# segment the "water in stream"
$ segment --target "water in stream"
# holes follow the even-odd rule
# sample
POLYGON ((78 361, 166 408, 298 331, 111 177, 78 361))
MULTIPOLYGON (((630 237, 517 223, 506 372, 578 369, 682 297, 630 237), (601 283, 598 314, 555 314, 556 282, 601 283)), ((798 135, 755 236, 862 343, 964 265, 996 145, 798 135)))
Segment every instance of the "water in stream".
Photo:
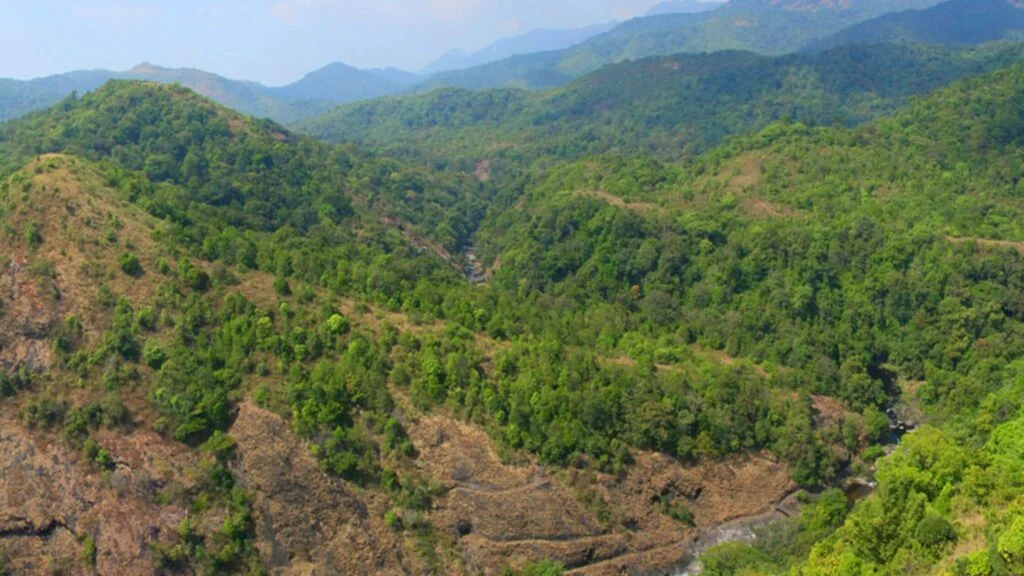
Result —
POLYGON ((485 270, 475 254, 473 246, 469 246, 466 251, 465 258, 464 274, 471 284, 484 284, 487 280, 485 270))
MULTIPOLYGON (((704 570, 699 557, 709 549, 719 545, 738 542, 752 544, 756 541, 759 535, 771 530, 772 526, 785 521, 792 517, 788 508, 785 512, 779 507, 768 513, 736 520, 703 532, 693 544, 690 555, 691 559, 685 568, 674 576, 697 576, 704 570)), ((872 494, 876 487, 876 483, 860 480, 856 480, 849 483, 845 489, 846 496, 850 506, 872 494)))

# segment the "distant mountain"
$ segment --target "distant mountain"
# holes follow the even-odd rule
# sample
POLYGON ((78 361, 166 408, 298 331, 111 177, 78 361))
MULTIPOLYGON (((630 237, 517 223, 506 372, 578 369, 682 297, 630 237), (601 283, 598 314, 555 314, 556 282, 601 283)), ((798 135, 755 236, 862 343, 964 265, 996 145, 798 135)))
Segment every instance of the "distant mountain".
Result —
POLYGON ((144 63, 128 71, 118 72, 105 70, 81 71, 26 81, 0 79, 0 120, 16 118, 34 110, 53 105, 73 92, 84 93, 93 91, 112 79, 144 80, 166 84, 180 84, 237 111, 256 117, 268 117, 280 122, 289 123, 321 114, 337 105, 400 92, 420 79, 417 75, 394 69, 361 70, 339 63, 333 64, 311 73, 297 82, 280 88, 271 88, 255 82, 233 80, 200 70, 185 68, 171 69, 144 63))
POLYGON ((395 70, 364 71, 342 63, 333 63, 308 74, 298 81, 285 87, 266 89, 268 93, 285 100, 294 101, 310 101, 323 100, 339 104, 396 93, 414 81, 395 70))
POLYGON ((645 15, 652 16, 667 14, 686 13, 698 13, 710 11, 720 7, 729 0, 665 0, 650 9, 645 15))
POLYGON ((729 50, 746 50, 768 55, 776 55, 795 51, 814 40, 827 37, 851 26, 893 11, 924 8, 937 4, 941 0, 733 0, 716 10, 692 14, 669 14, 633 19, 568 49, 514 57, 471 69, 442 73, 417 87, 422 91, 448 86, 475 89, 499 87, 544 88, 559 86, 610 63, 675 53, 729 50))
POLYGON ((421 75, 402 70, 392 67, 388 68, 382 68, 368 69, 364 71, 380 79, 393 84, 400 85, 411 85, 423 79, 421 75))
POLYGON ((829 50, 771 57, 736 51, 656 57, 606 66, 563 87, 547 91, 529 91, 504 88, 478 91, 449 88, 422 94, 378 99, 344 106, 296 125, 299 130, 322 139, 383 147, 393 151, 426 150, 450 159, 470 152, 469 167, 481 158, 471 151, 507 149, 516 159, 556 155, 561 158, 615 151, 625 154, 645 153, 672 160, 683 154, 712 148, 729 136, 758 129, 781 117, 816 125, 838 123, 856 125, 888 113, 905 104, 911 96, 923 95, 961 78, 1007 66, 1024 59, 1024 43, 995 43, 973 48, 903 45, 848 45, 829 50))
POLYGON ((826 39, 812 43, 809 48, 822 49, 853 42, 876 43, 908 41, 949 45, 972 45, 1010 37, 1024 32, 1024 4, 1018 0, 952 0, 923 10, 913 10, 889 14, 856 25, 826 39))
POLYGON ((479 66, 515 56, 540 52, 565 49, 585 41, 592 37, 606 32, 614 28, 617 23, 613 22, 576 29, 558 30, 535 30, 520 36, 502 39, 476 52, 469 53, 459 50, 449 51, 438 60, 424 68, 423 74, 427 75, 479 66))

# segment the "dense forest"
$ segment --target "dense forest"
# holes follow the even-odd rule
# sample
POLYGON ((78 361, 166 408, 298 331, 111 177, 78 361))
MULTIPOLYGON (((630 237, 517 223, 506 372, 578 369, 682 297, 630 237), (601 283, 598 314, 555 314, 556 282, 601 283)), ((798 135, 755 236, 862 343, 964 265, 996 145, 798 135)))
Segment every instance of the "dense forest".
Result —
POLYGON ((927 9, 903 11, 884 15, 848 28, 831 37, 813 42, 807 48, 819 49, 853 43, 913 42, 953 46, 978 44, 1003 39, 1018 38, 1024 28, 1024 15, 1013 0, 955 0, 939 4, 927 9))
POLYGON ((666 160, 675 160, 716 146, 729 136, 759 129, 783 117, 812 125, 856 125, 892 112, 914 96, 926 94, 959 78, 1004 67, 1020 58, 1021 45, 997 43, 976 48, 959 50, 924 46, 846 46, 819 53, 769 57, 746 52, 722 52, 694 55, 683 54, 608 66, 566 87, 542 93, 505 89, 481 91, 446 89, 423 95, 389 98, 346 106, 300 124, 297 129, 328 141, 375 145, 398 155, 415 155, 427 150, 435 163, 465 163, 487 157, 495 164, 525 165, 577 158, 603 152, 642 153, 666 160))
MULTIPOLYGON (((416 572, 552 576, 617 557, 591 545, 585 554, 548 554, 538 538, 522 538, 528 550, 488 564, 461 551, 491 528, 460 517, 448 530, 435 503, 457 491, 434 480, 430 459, 464 427, 479 431, 506 463, 531 463, 528 486, 573 493, 571 516, 593 515, 595 538, 622 536, 619 557, 649 529, 700 536, 703 491, 672 478, 650 495, 630 486, 631 474, 658 461, 692 469, 756 458, 784 468, 803 512, 767 526, 752 543, 714 546, 701 556, 705 575, 1024 575, 1024 70, 1020 44, 1003 42, 964 49, 911 45, 859 45, 777 57, 735 51, 660 57, 614 64, 550 92, 444 90, 347 106, 292 130, 225 109, 180 86, 118 80, 0 127, 0 412, 78 456, 111 488, 129 494, 113 439, 146 430, 189 463, 174 482, 148 482, 147 505, 183 511, 174 532, 152 541, 144 553, 157 574, 261 574, 294 551, 264 550, 268 508, 240 449, 239 415, 257 408, 281 421, 332 484, 318 496, 344 492, 363 523, 386 526, 380 573, 416 572), (417 417, 450 418, 433 440, 414 435, 417 417), (853 478, 873 493, 854 500, 839 489, 853 478), (614 500, 630 490, 639 493, 641 513, 614 500)), ((86 571, 97 571, 97 531, 62 521, 86 571)), ((695 34, 735 8, 779 18, 762 1, 687 17, 695 34)), ((866 1, 850 14, 808 11, 799 17, 833 23, 877 15, 884 3, 866 1)), ((460 487, 470 499, 495 488, 466 474, 460 487)), ((502 533, 492 539, 503 546, 523 543, 502 533)), ((0 547, 0 574, 12 573, 0 547)))

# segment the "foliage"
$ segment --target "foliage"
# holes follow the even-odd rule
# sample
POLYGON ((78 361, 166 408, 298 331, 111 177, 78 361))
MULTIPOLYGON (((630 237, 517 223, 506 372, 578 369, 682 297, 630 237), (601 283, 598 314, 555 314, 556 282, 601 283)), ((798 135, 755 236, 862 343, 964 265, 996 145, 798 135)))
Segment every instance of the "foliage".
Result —
POLYGON ((1022 47, 1014 44, 996 44, 970 49, 896 45, 844 46, 823 52, 771 57, 736 51, 675 55, 609 65, 560 89, 539 93, 503 88, 476 92, 451 88, 423 94, 354 103, 298 125, 300 130, 331 141, 371 144, 405 155, 428 154, 432 161, 470 170, 482 159, 491 159, 492 172, 509 171, 520 164, 547 164, 609 151, 646 154, 665 159, 676 159, 685 154, 706 150, 731 136, 758 129, 784 117, 811 125, 858 124, 883 116, 906 104, 912 96, 926 94, 957 79, 1006 66, 1019 59, 1022 47))
MULTIPOLYGON (((782 536, 712 552, 709 569, 836 574, 927 573, 971 537, 984 539, 988 551, 949 561, 966 569, 1019 565, 1023 436, 1024 262, 1018 244, 1024 237, 1020 184, 1024 177, 1024 120, 1014 104, 1024 98, 1024 67, 1017 65, 941 91, 886 119, 856 129, 777 122, 701 156, 670 164, 640 154, 539 158, 536 168, 486 184, 459 175, 295 137, 275 125, 238 118, 178 88, 119 83, 3 128, 3 164, 15 166, 37 152, 63 152, 89 158, 110 188, 162 221, 154 237, 166 258, 147 302, 129 301, 104 288, 102 335, 89 340, 70 320, 60 329, 62 356, 89 393, 107 389, 111 404, 74 406, 51 395, 26 398, 22 415, 29 426, 57 426, 103 469, 113 460, 89 435, 92 430, 128 420, 113 400, 121 390, 140 390, 158 416, 153 428, 201 451, 191 510, 224 509, 224 524, 200 536, 190 521, 158 559, 166 566, 238 572, 254 563, 252 504, 230 473, 236 444, 227 436, 237 405, 252 395, 285 414, 327 472, 387 494, 391 528, 405 529, 431 563, 438 559, 424 511, 432 510, 438 489, 409 472, 417 456, 392 393, 396 390, 423 411, 439 409, 485 427, 507 452, 530 452, 543 464, 625 473, 637 449, 659 452, 688 463, 766 450, 787 463, 800 486, 829 487, 868 445, 884 442, 890 426, 884 410, 902 399, 930 421, 877 463, 878 492, 849 510, 844 494, 826 490, 801 518, 782 525, 782 536), (486 284, 470 285, 442 257, 470 245, 488 271, 486 284), (986 512, 980 535, 961 520, 974 509, 986 512)), ((664 494, 662 511, 683 522, 691 519, 674 494, 664 494)), ((4 376, 0 390, 11 396, 29 387, 21 376, 4 376)))
POLYGON ((138 277, 144 272, 140 261, 137 255, 130 253, 124 253, 118 257, 118 267, 127 275, 133 277, 138 277))
POLYGON ((1014 4, 1000 0, 951 0, 926 9, 891 13, 850 27, 832 36, 812 43, 813 48, 830 47, 852 43, 910 42, 953 45, 974 44, 1006 38, 1016 38, 1024 28, 1024 17, 1014 4))

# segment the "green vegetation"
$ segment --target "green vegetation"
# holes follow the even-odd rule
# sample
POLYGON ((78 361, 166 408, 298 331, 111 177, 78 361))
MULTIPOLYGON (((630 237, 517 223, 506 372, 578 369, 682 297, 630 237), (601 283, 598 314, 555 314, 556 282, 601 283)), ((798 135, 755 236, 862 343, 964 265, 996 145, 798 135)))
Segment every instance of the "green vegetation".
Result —
POLYGON ((926 9, 897 12, 889 14, 855 25, 832 36, 810 44, 815 48, 832 47, 850 43, 914 42, 922 43, 950 45, 968 45, 1010 38, 1018 39, 1024 28, 1024 13, 1014 1, 1000 0, 951 0, 926 9))
MULTIPOLYGON (((624 475, 641 449, 693 463, 764 451, 788 464, 799 486, 823 489, 854 473, 877 479, 878 491, 850 509, 843 493, 827 489, 800 515, 749 546, 729 545, 708 553, 708 574, 1017 574, 1024 570, 1024 358, 1024 205, 1020 201, 1024 171, 1024 65, 1015 64, 917 99, 910 98, 959 77, 1019 60, 1019 46, 997 45, 968 51, 870 46, 774 60, 740 53, 652 60, 613 67, 560 92, 537 96, 508 91, 453 95, 452 110, 436 109, 438 95, 375 104, 386 112, 411 101, 411 116, 446 127, 435 135, 447 148, 425 152, 434 139, 402 139, 419 128, 402 115, 364 133, 403 160, 299 137, 270 122, 244 119, 177 87, 119 82, 0 128, 0 166, 19 184, 29 161, 46 152, 72 156, 99 175, 109 194, 154 222, 146 248, 129 237, 132 227, 103 224, 110 273, 97 275, 96 338, 75 315, 49 329, 59 363, 43 394, 26 372, 0 376, 3 397, 25 394, 20 416, 30 428, 63 429, 65 439, 102 472, 116 466, 95 432, 131 423, 123 394, 147 400, 153 430, 195 449, 194 483, 161 496, 191 511, 172 542, 153 547, 159 569, 192 573, 258 572, 253 500, 232 475, 237 443, 228 435, 238 406, 250 398, 286 417, 325 471, 387 498, 376 515, 436 572, 444 568, 440 534, 428 517, 444 490, 423 477, 405 419, 406 407, 447 413, 484 427, 507 454, 527 453, 544 464, 624 475), (597 88, 624 74, 648 75, 666 64, 708 69, 691 87, 692 107, 673 105, 676 83, 622 82, 609 97, 597 88), (506 126, 514 169, 474 178, 490 126, 506 126), (884 457, 892 406, 912 410, 926 423, 884 457), (472 285, 458 271, 470 246, 488 281, 472 285), (908 101, 891 117, 860 125, 908 101), (607 96, 620 107, 596 113, 607 96), (542 141, 541 124, 559 137, 542 141), (630 87, 649 86, 649 101, 630 87), (649 148, 675 150, 655 159, 649 148)), ((667 518, 693 525, 691 505, 670 490, 651 501, 667 518)), ((42 245, 41 225, 9 228, 6 238, 28 248, 42 245)), ((604 524, 614 521, 600 492, 580 496, 604 524)), ((524 575, 560 574, 562 565, 544 563, 526 567, 524 575)), ((19 214, 19 194, 4 194, 0 214, 19 214)))
POLYGON ((455 87, 473 89, 506 87, 543 89, 559 86, 609 64, 653 56, 688 52, 692 53, 731 50, 747 50, 763 54, 782 54, 798 50, 809 42, 832 35, 852 25, 887 13, 936 5, 940 0, 863 0, 841 4, 818 0, 787 0, 767 2, 763 0, 734 0, 716 11, 697 14, 673 14, 630 20, 605 33, 565 50, 524 55, 477 67, 438 75, 423 84, 421 88, 455 87))
POLYGON ((544 165, 605 152, 645 153, 668 161, 715 146, 729 136, 763 128, 773 121, 786 118, 812 125, 856 125, 894 111, 914 96, 926 94, 959 78, 1004 67, 1022 58, 1020 44, 995 44, 964 50, 919 46, 847 46, 820 53, 765 58, 745 51, 690 55, 684 54, 610 65, 561 89, 538 93, 506 89, 475 92, 453 89, 353 104, 299 124, 300 130, 325 139, 381 146, 393 153, 415 156, 428 149, 431 162, 472 171, 480 160, 490 159, 496 177, 521 165, 544 165))

